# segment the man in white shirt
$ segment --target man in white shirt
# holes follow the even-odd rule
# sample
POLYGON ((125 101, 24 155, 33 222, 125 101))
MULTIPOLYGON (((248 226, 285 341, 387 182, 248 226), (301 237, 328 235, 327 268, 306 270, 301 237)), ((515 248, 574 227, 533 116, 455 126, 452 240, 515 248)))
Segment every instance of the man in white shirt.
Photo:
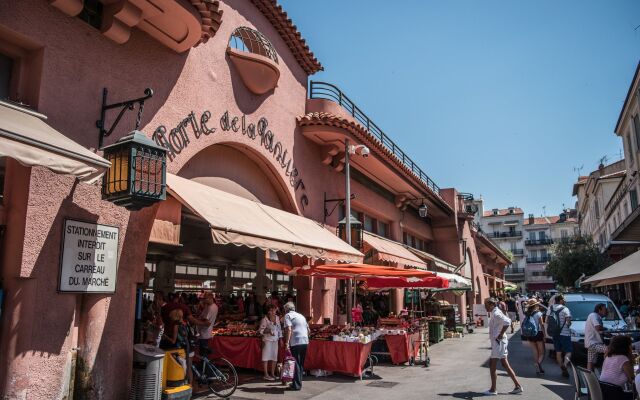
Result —
POLYGON ((291 351, 292 356, 296 359, 296 365, 293 382, 287 389, 297 391, 302 389, 302 373, 304 369, 304 363, 306 356, 307 347, 309 342, 309 327, 305 317, 295 311, 295 305, 291 302, 284 304, 284 310, 286 314, 284 320, 285 332, 284 336, 285 348, 291 351))
POLYGON ((585 323, 584 333, 585 335, 584 345, 588 352, 587 363, 587 369, 593 372, 593 365, 597 362, 598 354, 606 352, 607 348, 602 339, 600 333, 604 331, 603 322, 602 318, 607 315, 607 307, 605 303, 600 303, 595 306, 594 312, 589 315, 585 323))
POLYGON ((215 324, 218 312, 218 307, 214 300, 213 293, 207 292, 203 300, 203 308, 199 316, 197 325, 199 334, 199 345, 200 355, 204 357, 208 356, 209 350, 209 340, 213 337, 212 332, 213 325, 215 324))
POLYGON ((497 300, 493 298, 489 298, 485 300, 484 304, 490 318, 489 323, 489 336, 491 344, 490 369, 491 383, 491 388, 483 394, 487 396, 493 396, 497 395, 497 363, 499 359, 502 365, 514 383, 515 387, 509 394, 515 394, 522 393, 523 389, 516 376, 507 359, 508 353, 508 339, 505 333, 511 324, 511 320, 497 307, 497 300))
POLYGON ((552 338, 556 355, 556 360, 561 369, 563 377, 567 378, 569 377, 569 373, 565 364, 564 359, 571 358, 572 346, 570 330, 571 320, 571 313, 562 294, 555 295, 554 304, 550 305, 547 314, 547 333, 551 335, 551 322, 557 316, 557 328, 559 328, 559 332, 553 335, 552 338))

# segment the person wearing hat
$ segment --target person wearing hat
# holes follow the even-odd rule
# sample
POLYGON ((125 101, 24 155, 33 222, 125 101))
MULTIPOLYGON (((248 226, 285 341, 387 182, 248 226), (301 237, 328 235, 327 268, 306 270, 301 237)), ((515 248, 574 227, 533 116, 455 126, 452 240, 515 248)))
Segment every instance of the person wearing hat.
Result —
POLYGON ((536 299, 529 299, 525 304, 525 317, 521 327, 522 340, 530 343, 533 351, 534 365, 538 374, 543 374, 544 372, 542 365, 544 359, 545 345, 543 314, 540 310, 540 302, 536 299))

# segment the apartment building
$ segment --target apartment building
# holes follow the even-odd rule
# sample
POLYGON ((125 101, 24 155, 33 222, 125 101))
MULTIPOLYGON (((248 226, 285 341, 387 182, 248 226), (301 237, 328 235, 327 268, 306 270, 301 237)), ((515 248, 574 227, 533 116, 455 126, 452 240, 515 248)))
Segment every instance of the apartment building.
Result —
POLYGON ((573 195, 577 197, 576 207, 581 235, 591 238, 598 246, 601 252, 607 252, 613 257, 622 250, 612 239, 612 234, 622 221, 625 216, 629 215, 631 202, 622 195, 621 188, 623 188, 626 174, 626 162, 624 159, 607 165, 601 164, 598 169, 592 172, 587 176, 580 176, 573 188, 573 195))
POLYGON ((512 262, 504 271, 505 280, 516 283, 524 289, 525 273, 525 258, 523 229, 524 223, 524 213, 522 209, 514 206, 502 209, 495 208, 487 211, 484 210, 484 200, 481 198, 474 201, 477 211, 474 217, 476 223, 484 234, 493 241, 504 251, 512 256, 512 262))
POLYGON ((547 273, 546 267, 551 258, 552 252, 552 246, 556 243, 563 240, 568 240, 578 234, 579 230, 577 220, 574 215, 575 210, 565 210, 557 216, 545 216, 536 218, 533 214, 529 214, 528 218, 524 222, 524 230, 526 258, 525 275, 525 283, 527 291, 537 291, 555 289, 555 284, 553 277, 547 273))

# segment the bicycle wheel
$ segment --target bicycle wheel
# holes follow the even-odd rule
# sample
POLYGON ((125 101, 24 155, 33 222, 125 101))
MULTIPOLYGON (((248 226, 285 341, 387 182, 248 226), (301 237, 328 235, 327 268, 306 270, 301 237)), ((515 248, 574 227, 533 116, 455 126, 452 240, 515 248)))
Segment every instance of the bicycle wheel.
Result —
POLYGON ((212 393, 220 397, 225 398, 231 396, 237 388, 238 382, 238 377, 234 366, 227 360, 223 358, 212 360, 210 360, 206 367, 206 374, 208 378, 208 386, 212 393))

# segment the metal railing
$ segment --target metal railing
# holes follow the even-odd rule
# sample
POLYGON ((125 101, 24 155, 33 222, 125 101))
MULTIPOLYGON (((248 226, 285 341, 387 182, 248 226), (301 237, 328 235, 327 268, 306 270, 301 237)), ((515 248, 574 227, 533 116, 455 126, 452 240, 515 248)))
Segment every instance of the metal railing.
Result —
POLYGON ((408 168, 430 189, 440 196, 440 189, 435 183, 396 143, 386 134, 350 99, 336 86, 325 82, 310 81, 309 94, 309 99, 321 99, 330 100, 337 103, 362 125, 373 136, 378 140, 404 165, 408 168))
POLYGON ((551 257, 552 256, 547 256, 543 257, 528 257, 526 260, 527 263, 544 263, 550 261, 551 257))
POLYGON ((546 238, 542 239, 526 239, 525 241, 525 245, 548 245, 553 244, 553 239, 551 238, 546 238))
POLYGON ((525 274, 525 269, 523 268, 505 268, 504 271, 504 275, 512 275, 525 274))
POLYGON ((522 231, 510 231, 506 232, 494 232, 486 233, 486 235, 490 238, 501 238, 514 237, 518 237, 522 236, 522 231))
POLYGON ((517 256, 523 256, 524 254, 524 249, 510 249, 511 253, 517 256))

